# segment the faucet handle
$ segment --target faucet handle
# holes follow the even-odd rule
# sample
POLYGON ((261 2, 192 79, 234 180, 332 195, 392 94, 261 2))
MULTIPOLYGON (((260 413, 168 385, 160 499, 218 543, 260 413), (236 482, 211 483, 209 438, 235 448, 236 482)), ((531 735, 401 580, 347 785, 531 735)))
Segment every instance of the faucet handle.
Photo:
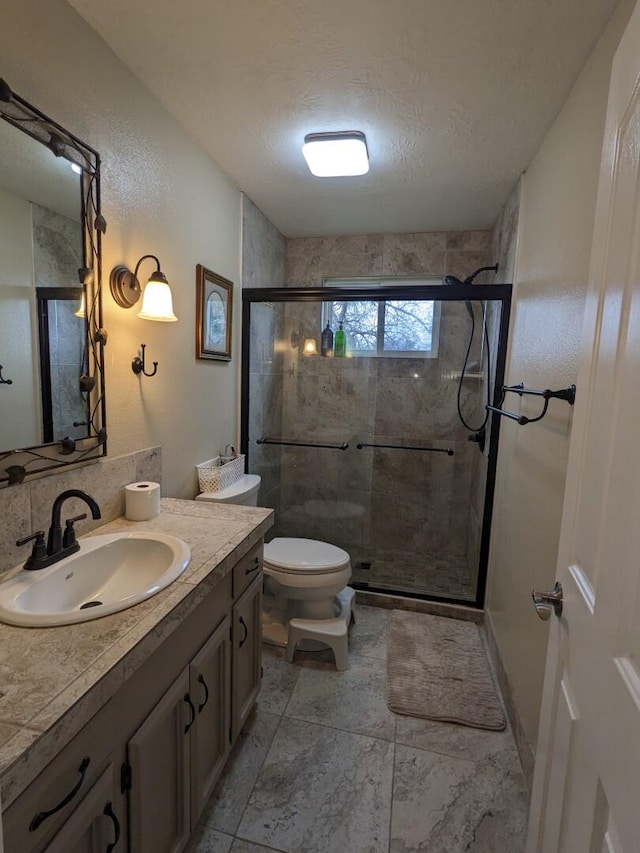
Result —
POLYGON ((45 542, 44 531, 40 530, 29 536, 23 538, 16 541, 16 546, 20 547, 35 539, 31 555, 24 566, 25 570, 37 567, 39 562, 46 558, 47 554, 47 547, 45 542))
POLYGON ((87 513, 84 513, 66 520, 65 524, 66 524, 63 538, 62 547, 65 548, 76 544, 76 536, 73 524, 79 521, 87 518, 87 513))

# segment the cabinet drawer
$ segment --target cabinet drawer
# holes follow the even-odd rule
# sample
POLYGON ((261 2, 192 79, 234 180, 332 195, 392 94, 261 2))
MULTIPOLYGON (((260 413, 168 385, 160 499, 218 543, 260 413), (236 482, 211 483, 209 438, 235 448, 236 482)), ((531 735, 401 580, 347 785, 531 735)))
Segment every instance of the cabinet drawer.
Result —
POLYGON ((103 772, 108 763, 114 740, 112 708, 110 703, 96 715, 45 769, 3 815, 5 853, 35 853, 42 850, 61 826, 65 823, 103 772))
POLYGON ((237 599, 251 583, 260 573, 262 569, 263 552, 262 543, 260 543, 247 553, 236 565, 233 570, 233 598, 237 599))

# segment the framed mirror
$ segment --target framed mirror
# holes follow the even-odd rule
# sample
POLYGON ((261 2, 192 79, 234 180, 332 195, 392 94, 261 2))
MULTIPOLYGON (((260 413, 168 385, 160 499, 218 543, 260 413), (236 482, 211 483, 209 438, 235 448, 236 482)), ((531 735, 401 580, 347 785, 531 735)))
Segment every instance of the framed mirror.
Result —
POLYGON ((22 482, 28 476, 106 454, 103 348, 107 338, 102 326, 101 287, 101 240, 107 226, 100 212, 100 159, 97 152, 11 90, 4 80, 0 80, 0 299, 0 486, 22 482))

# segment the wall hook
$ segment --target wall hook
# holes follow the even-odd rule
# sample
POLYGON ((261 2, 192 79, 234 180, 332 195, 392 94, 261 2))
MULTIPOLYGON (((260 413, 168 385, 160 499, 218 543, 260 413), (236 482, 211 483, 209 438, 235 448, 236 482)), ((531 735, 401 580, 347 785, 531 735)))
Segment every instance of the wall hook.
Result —
POLYGON ((0 384, 5 384, 9 385, 13 384, 13 380, 3 378, 2 373, 3 366, 1 364, 0 366, 0 384))
POLYGON ((153 361, 153 372, 145 372, 145 344, 141 344, 141 349, 142 353, 141 357, 137 356, 132 360, 132 369, 135 375, 139 375, 141 374, 148 377, 154 376, 157 372, 158 362, 153 361))

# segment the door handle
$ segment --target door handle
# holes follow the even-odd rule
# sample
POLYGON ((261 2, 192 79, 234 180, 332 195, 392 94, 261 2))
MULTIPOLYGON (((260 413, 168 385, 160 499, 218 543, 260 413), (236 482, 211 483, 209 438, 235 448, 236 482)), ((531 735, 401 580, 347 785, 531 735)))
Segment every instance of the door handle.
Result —
POLYGON ((29 826, 29 831, 33 832, 49 817, 61 810, 71 802, 82 786, 84 782, 87 769, 90 763, 90 757, 84 757, 78 769, 80 777, 72 788, 62 800, 55 806, 49 810, 37 813, 32 820, 29 826))
POLYGON ((239 624, 243 627, 244 631, 244 636, 239 644, 239 648, 242 648, 248 637, 248 628, 244 619, 241 615, 239 619, 239 624))
POLYGON ((112 852, 119 842, 121 830, 119 821, 113 809, 111 801, 109 801, 105 806, 103 813, 106 817, 110 818, 113 824, 114 834, 114 840, 107 845, 106 849, 106 853, 112 853, 112 852))
POLYGON ((197 680, 204 688, 205 693, 203 701, 198 706, 198 714, 202 711, 206 705, 209 699, 209 690, 203 675, 201 673, 197 680))
POLYGON ((563 591, 560 582, 556 582, 552 590, 548 592, 540 592, 533 589, 532 596, 537 614, 542 621, 546 621, 550 618, 552 609, 557 617, 562 616, 563 604, 563 591))
POLYGON ((188 692, 183 696, 183 701, 188 704, 190 710, 191 718, 189 722, 184 726, 184 733, 186 734, 194 723, 196 716, 196 711, 190 696, 188 692))

